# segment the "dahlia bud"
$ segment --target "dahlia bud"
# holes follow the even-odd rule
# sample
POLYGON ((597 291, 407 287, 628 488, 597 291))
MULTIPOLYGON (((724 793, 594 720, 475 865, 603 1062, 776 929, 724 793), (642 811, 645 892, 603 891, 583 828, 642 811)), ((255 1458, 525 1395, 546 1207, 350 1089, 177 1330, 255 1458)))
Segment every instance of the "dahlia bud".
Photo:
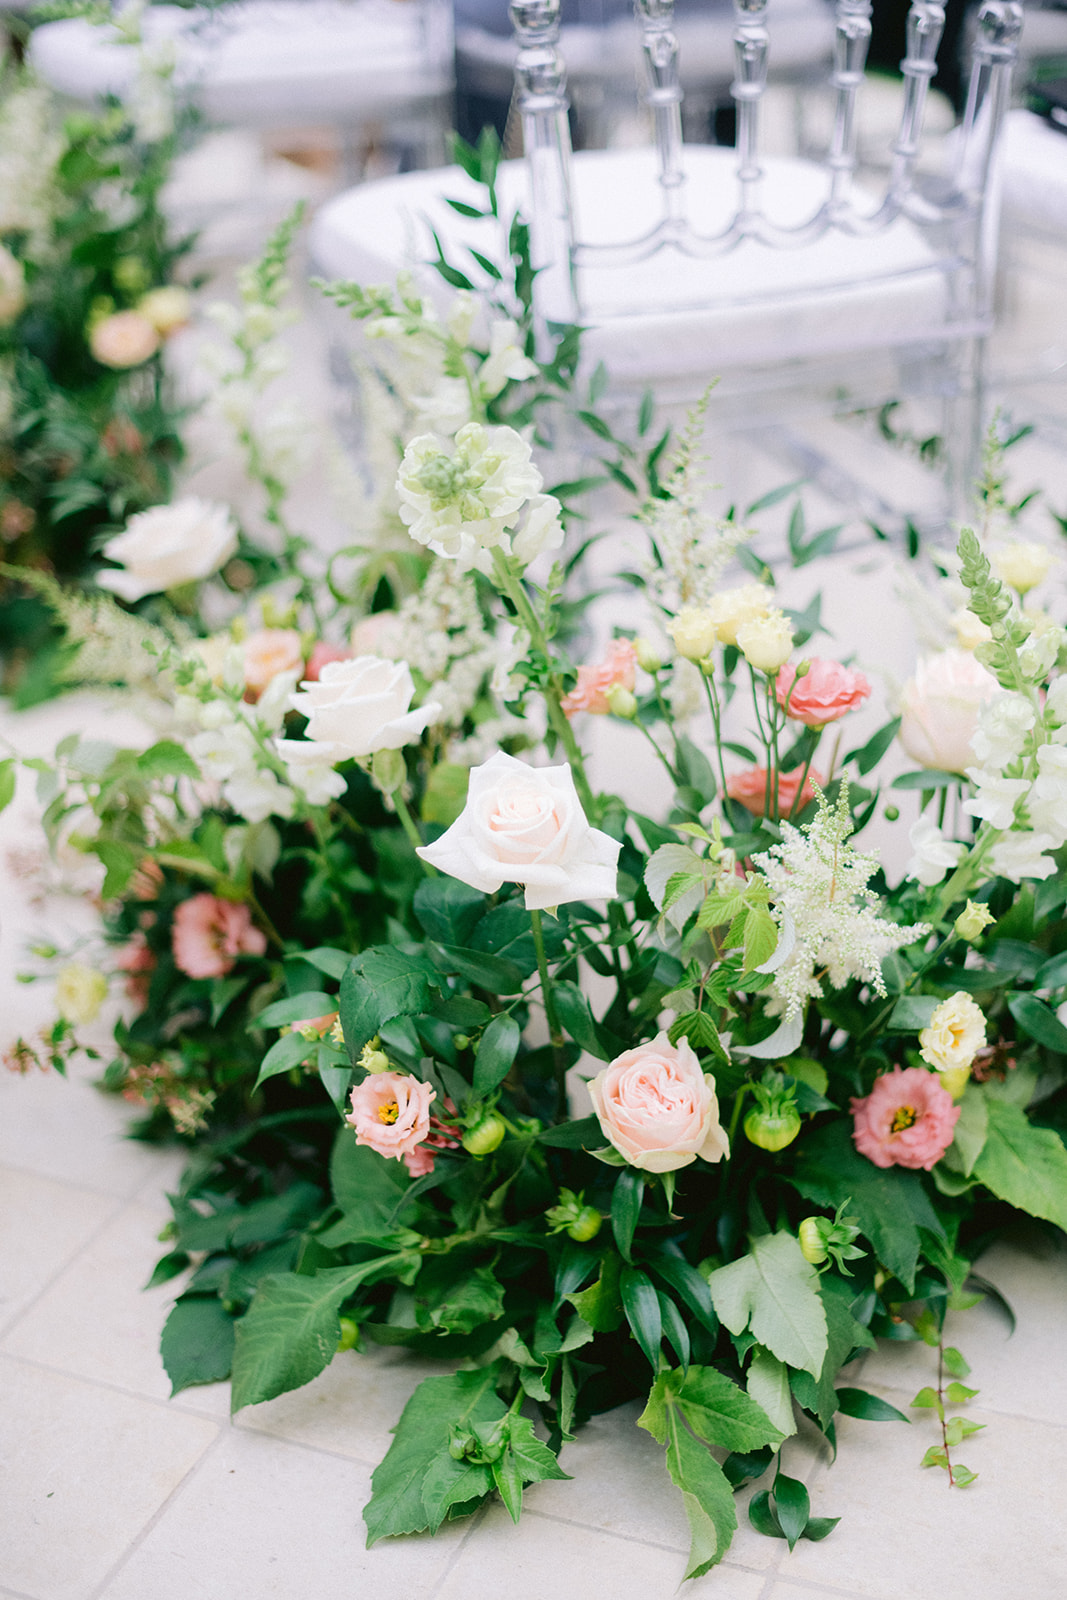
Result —
POLYGON ((814 1265, 819 1265, 827 1260, 827 1253, 823 1232, 823 1219, 813 1216, 808 1216, 799 1224, 798 1235, 801 1251, 807 1261, 814 1265))
POLYGON ((503 1141, 507 1130, 503 1119, 495 1112, 489 1112, 463 1134, 462 1145, 469 1153, 476 1157, 484 1157, 496 1150, 503 1141))

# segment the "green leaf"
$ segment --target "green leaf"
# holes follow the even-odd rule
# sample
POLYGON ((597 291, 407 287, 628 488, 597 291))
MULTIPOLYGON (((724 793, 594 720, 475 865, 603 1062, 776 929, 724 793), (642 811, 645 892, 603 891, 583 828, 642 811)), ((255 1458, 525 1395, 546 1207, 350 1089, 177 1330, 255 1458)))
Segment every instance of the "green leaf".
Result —
POLYGON ((344 976, 352 956, 344 951, 329 947, 317 947, 311 950, 300 952, 300 959, 338 981, 344 976))
POLYGON ((264 1277, 249 1310, 237 1326, 233 1365, 232 1410, 236 1411, 306 1384, 323 1371, 334 1355, 340 1335, 339 1308, 364 1282, 394 1273, 412 1259, 408 1254, 390 1254, 352 1266, 330 1269, 310 1277, 291 1273, 264 1277))
POLYGON ((955 1125, 953 1141, 944 1158, 947 1165, 967 1178, 971 1177, 976 1163, 984 1147, 988 1134, 988 1099, 977 1084, 972 1081, 967 1084, 959 1105, 959 1116, 955 1125))
POLYGON ((476 1328, 499 1319, 504 1311, 504 1289, 487 1265, 463 1272, 454 1262, 442 1257, 431 1257, 424 1261, 414 1285, 416 1322, 424 1332, 468 1334, 476 1328))
POLYGON ((689 1011, 678 1015, 668 1030, 668 1036, 671 1043, 676 1045, 680 1037, 685 1036, 694 1050, 709 1049, 725 1064, 730 1060, 721 1041, 717 1030, 709 1015, 701 1011, 689 1011))
POLYGON ((588 1001, 574 982, 556 981, 553 987, 553 994, 560 1021, 568 1034, 581 1048, 600 1060, 609 1061, 622 1050, 622 1041, 617 1040, 596 1022, 588 1001))
POLYGON ((777 925, 769 912, 762 907, 751 907, 745 922, 743 940, 744 963, 742 976, 751 972, 770 959, 777 947, 779 934, 777 925))
POLYGON ((909 1404, 916 1408, 925 1408, 937 1410, 941 1403, 937 1392, 932 1386, 924 1386, 909 1404))
POLYGON ((663 1279, 688 1307, 693 1316, 713 1335, 718 1332, 718 1320, 715 1314, 706 1278, 686 1261, 667 1250, 649 1257, 648 1264, 652 1273, 663 1279))
POLYGON ((922 995, 917 996, 905 995, 897 1000, 889 1019, 888 1026, 895 1030, 915 1033, 927 1027, 939 1002, 935 997, 922 995))
POLYGON ((510 1070, 518 1050, 521 1035, 518 1023, 513 1016, 501 1014, 493 1018, 482 1035, 475 1060, 473 1087, 476 1095, 484 1096, 495 1090, 510 1070))
POLYGON ((1067 1150, 1060 1135, 1049 1129, 1034 1127, 1021 1109, 1005 1101, 990 1097, 988 1101, 988 1136, 974 1167, 974 1176, 1000 1199, 1031 1215, 1054 1223, 1061 1228, 1067 1228, 1067 1150))
POLYGON ((616 1242, 624 1261, 629 1262, 631 1258, 631 1247, 644 1196, 645 1180, 642 1172, 630 1167, 625 1167, 620 1171, 613 1191, 611 1213, 612 1226, 616 1242))
POLYGON ((517 993, 522 987, 523 975, 518 966, 512 961, 485 953, 477 953, 442 944, 441 948, 446 959, 448 970, 456 972, 470 982, 494 994, 505 995, 517 993))
POLYGON ((845 1118, 806 1133, 792 1182, 801 1195, 830 1209, 846 1201, 882 1264, 910 1290, 914 1287, 915 1271, 921 1248, 920 1228, 942 1239, 945 1232, 916 1172, 876 1167, 855 1149, 845 1118))
POLYGON ((229 1377, 234 1353, 234 1318, 224 1310, 217 1296, 186 1295, 178 1300, 169 1314, 161 1335, 160 1354, 172 1386, 172 1396, 192 1385, 221 1381, 229 1377))
POLYGON ((946 1346, 942 1352, 942 1358, 945 1369, 954 1377, 961 1379, 967 1377, 971 1370, 969 1364, 957 1348, 946 1346))
POLYGON ((454 1506, 464 1506, 491 1493, 495 1485, 493 1471, 488 1465, 465 1460, 456 1461, 447 1453, 437 1455, 428 1468, 421 1487, 421 1502, 426 1515, 429 1532, 435 1534, 454 1506))
POLYGON ((954 1463, 952 1469, 954 1485, 961 1488, 966 1487, 975 1481, 978 1475, 961 1464, 954 1463))
POLYGON ((554 1148, 582 1149, 598 1145, 604 1140, 604 1134, 596 1115, 591 1115, 554 1127, 547 1128, 538 1135, 538 1142, 554 1148))
POLYGON ((351 1226, 348 1238, 366 1237, 372 1239, 392 1226, 404 1203, 411 1181, 402 1161, 384 1158, 370 1148, 356 1144, 354 1132, 348 1127, 339 1132, 332 1151, 330 1165, 330 1183, 335 1202, 351 1226))
POLYGON ((827 1317, 818 1290, 818 1276, 801 1252, 797 1238, 785 1231, 752 1239, 748 1255, 712 1273, 710 1283, 712 1299, 719 1318, 732 1333, 739 1334, 750 1326, 755 1337, 782 1361, 819 1377, 828 1347, 827 1317))
POLYGON ((274 1027, 318 1018, 337 1009, 336 997, 321 991, 308 991, 291 995, 266 1007, 251 1020, 250 1027, 274 1027))
POLYGON ((879 1397, 857 1388, 843 1387, 836 1391, 838 1407, 842 1414, 862 1420, 877 1421, 911 1421, 899 1409, 879 1397))
POLYGON ((901 718, 895 718, 880 729, 870 738, 864 746, 851 750, 844 758, 842 765, 854 759, 861 775, 867 775, 880 761, 892 743, 900 726, 901 718))
POLYGON ((1027 1035, 1050 1050, 1062 1055, 1067 1055, 1067 1029, 1048 1005, 1032 994, 1022 993, 1009 996, 1008 1007, 1013 1017, 1027 1035))
POLYGON ((565 1297, 573 1304, 579 1315, 595 1332, 611 1332, 619 1327, 624 1317, 620 1287, 620 1281, 622 1264, 619 1257, 613 1251, 603 1258, 600 1276, 589 1288, 565 1297))
POLYGON ((819 1518, 809 1518, 804 1530, 802 1537, 813 1542, 818 1542, 827 1537, 839 1523, 841 1519, 837 1517, 823 1517, 819 1518))
POLYGON ((786 1475, 779 1471, 775 1479, 773 1491, 777 1520, 791 1552, 808 1523, 810 1512, 810 1501, 807 1489, 803 1483, 786 1475))
POLYGON ((954 1381, 948 1385, 945 1391, 945 1396, 949 1403, 954 1404, 964 1403, 978 1394, 979 1390, 969 1388, 958 1382, 954 1381))
POLYGON ((512 1414, 509 1427, 509 1452, 518 1464, 524 1485, 547 1480, 570 1480, 570 1476, 560 1467, 557 1457, 550 1448, 537 1438, 532 1421, 520 1415, 512 1414))
POLYGON ((487 899, 484 894, 453 878, 441 876, 432 879, 424 878, 415 891, 413 909, 420 924, 429 937, 447 945, 465 946, 486 909, 487 899))
POLYGON ((785 1435, 759 1403, 729 1378, 710 1366, 692 1366, 685 1375, 676 1370, 663 1375, 664 1393, 676 1400, 692 1430, 707 1443, 730 1451, 744 1454, 768 1445, 777 1445, 785 1435))
POLYGON ((945 1443, 949 1448, 953 1448, 960 1444, 964 1438, 984 1429, 986 1425, 977 1423, 960 1417, 954 1417, 947 1421, 945 1427, 945 1443))
POLYGON ((138 756, 136 763, 138 773, 144 778, 151 779, 167 776, 185 777, 198 781, 202 776, 199 767, 182 746, 170 740, 164 740, 158 742, 138 756))
POLYGON ((851 1315, 850 1304, 852 1293, 845 1287, 843 1294, 832 1287, 843 1281, 828 1275, 819 1279, 820 1296, 827 1316, 828 1340, 826 1357, 817 1381, 809 1372, 795 1371, 790 1374, 792 1391, 801 1405, 817 1417, 820 1426, 825 1432, 838 1408, 838 1398, 835 1386, 836 1375, 857 1346, 873 1346, 872 1335, 851 1315))
POLYGON ((15 758, 8 758, 0 763, 0 813, 8 806, 14 797, 17 779, 15 758))
POLYGON ((943 1445, 935 1445, 928 1448, 920 1463, 921 1467, 939 1466, 947 1470, 949 1465, 947 1453, 943 1445))
POLYGON ((258 1089, 268 1079, 300 1066, 312 1051, 313 1046, 298 1033, 289 1033, 278 1039, 263 1058, 254 1088, 258 1089))
POLYGON ((646 1273, 627 1265, 620 1275, 620 1292, 624 1312, 634 1336, 654 1371, 658 1371, 660 1346, 662 1335, 662 1315, 658 1294, 646 1273))
POLYGON ((667 1467, 672 1480, 681 1491, 690 1528, 691 1543, 685 1578, 700 1577, 725 1556, 737 1524, 733 1493, 725 1474, 706 1448, 686 1428, 677 1405, 665 1398, 662 1376, 653 1387, 648 1406, 637 1423, 667 1445, 667 1467))
POLYGON ((748 1394, 764 1411, 783 1437, 791 1437, 796 1431, 788 1367, 763 1346, 756 1344, 754 1348, 747 1374, 746 1383, 748 1394))
MULTIPOLYGON (((431 1525, 423 1497, 423 1485, 431 1468, 442 1457, 447 1457, 452 1431, 492 1425, 505 1416, 507 1408, 495 1391, 499 1368, 494 1365, 479 1370, 423 1379, 408 1402, 395 1429, 393 1443, 372 1477, 372 1496, 364 1510, 368 1547, 384 1537, 422 1531, 431 1525)), ((470 1499, 488 1492, 488 1486, 474 1489, 470 1499)))

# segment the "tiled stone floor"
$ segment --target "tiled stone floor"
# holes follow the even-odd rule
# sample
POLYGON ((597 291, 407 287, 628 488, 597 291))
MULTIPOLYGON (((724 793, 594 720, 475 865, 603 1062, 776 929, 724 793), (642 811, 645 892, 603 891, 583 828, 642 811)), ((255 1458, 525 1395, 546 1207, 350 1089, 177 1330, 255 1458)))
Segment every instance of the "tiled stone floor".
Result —
MULTIPOLYGON (((309 1387, 229 1419, 227 1386, 219 1384, 170 1398, 156 1350, 170 1291, 145 1291, 176 1157, 124 1141, 125 1106, 102 1097, 83 1074, 68 1079, 0 1077, 0 1600, 454 1600, 667 1600, 679 1590, 688 1540, 684 1514, 655 1444, 635 1426, 633 1407, 596 1419, 562 1458, 574 1481, 536 1487, 518 1529, 497 1506, 431 1540, 415 1537, 365 1551, 361 1515, 372 1471, 407 1395, 429 1369, 394 1352, 346 1353, 309 1387)), ((839 1456, 834 1466, 807 1437, 786 1444, 786 1470, 808 1482, 815 1512, 843 1519, 827 1541, 787 1549, 754 1533, 744 1520, 725 1563, 688 1590, 697 1600, 1060 1600, 1067 1594, 1067 1253, 1031 1234, 993 1248, 981 1263, 1018 1312, 1015 1336, 989 1303, 956 1317, 951 1332, 970 1360, 979 1394, 970 1411, 989 1428, 968 1441, 965 1457, 979 1480, 963 1493, 917 1463, 934 1436, 930 1412, 916 1412, 911 1426, 838 1420, 839 1456)), ((1056 509, 1067 507, 1062 364, 1067 357, 1063 252, 1018 244, 1009 324, 997 343, 998 369, 1013 380, 1005 395, 1020 420, 1040 416, 1042 433, 1018 449, 1019 476, 1044 484, 1056 509)), ((25 884, 6 871, 7 851, 32 839, 34 803, 26 788, 0 824, 0 1043, 50 1016, 49 986, 16 983, 28 937, 89 923, 67 900, 31 907, 25 884)), ((107 736, 115 736, 115 709, 82 696, 18 718, 0 707, 0 731, 26 755, 47 752, 64 732, 107 719, 107 736)), ((868 1355, 856 1381, 903 1408, 931 1374, 925 1349, 895 1344, 868 1355)), ((739 499, 782 479, 779 465, 734 454, 728 469, 739 499)), ((909 650, 885 620, 868 650, 891 674, 906 665, 909 650)), ((832 603, 854 623, 855 571, 832 603)), ((814 591, 829 570, 821 563, 807 571, 814 591)))

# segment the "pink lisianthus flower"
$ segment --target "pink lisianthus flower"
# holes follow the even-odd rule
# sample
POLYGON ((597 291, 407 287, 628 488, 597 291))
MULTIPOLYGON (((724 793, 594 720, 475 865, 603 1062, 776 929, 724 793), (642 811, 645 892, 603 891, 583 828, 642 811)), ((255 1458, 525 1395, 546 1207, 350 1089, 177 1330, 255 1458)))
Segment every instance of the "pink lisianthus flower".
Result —
MULTIPOLYGON (((755 816, 767 815, 767 768, 754 767, 727 777, 726 793, 729 797, 736 800, 755 816)), ((778 772, 778 817, 786 817, 791 814, 800 788, 801 767, 789 772, 778 772)), ((810 779, 822 786, 825 780, 812 768, 805 778, 800 801, 796 809, 801 810, 816 797, 810 779)))
POLYGON ((810 661, 808 672, 798 680, 796 664, 788 663, 781 668, 776 678, 776 695, 779 705, 786 709, 788 716, 810 727, 819 728, 840 718, 863 703, 871 694, 871 687, 866 676, 835 661, 816 658, 810 661))
POLYGON ((424 1144, 403 1156, 404 1163, 409 1174, 413 1179, 428 1175, 434 1170, 435 1158, 434 1151, 424 1144))
POLYGON ((243 954, 262 955, 266 949, 266 935, 252 924, 250 908, 246 905, 221 899, 208 893, 200 893, 181 903, 176 910, 172 932, 172 945, 175 963, 182 972, 193 978, 224 976, 231 971, 238 956, 243 954))
POLYGON ((321 668, 331 662, 347 660, 353 657, 354 652, 346 646, 321 640, 315 643, 308 658, 304 674, 305 681, 314 682, 319 681, 321 668))
POLYGON ((251 633, 245 641, 243 667, 247 699, 255 701, 277 675, 283 672, 302 669, 305 662, 300 634, 294 629, 265 629, 251 633))
POLYGON ((369 1075, 351 1091, 351 1110, 345 1120, 356 1130, 356 1144, 368 1146, 382 1156, 399 1160, 413 1156, 430 1131, 430 1105, 436 1096, 436 1091, 419 1079, 395 1070, 369 1075))
POLYGON ((895 1166, 930 1171, 952 1143, 960 1109, 934 1073, 919 1067, 897 1068, 877 1078, 868 1097, 850 1100, 854 1118, 853 1140, 858 1150, 880 1169, 895 1166))
POLYGON ((607 691, 615 685, 632 691, 635 681, 636 649, 632 641, 624 638, 614 641, 605 660, 599 665, 583 665, 578 668, 578 680, 575 688, 562 698, 561 707, 568 718, 578 711, 586 711, 606 716, 610 709, 607 697, 607 691))

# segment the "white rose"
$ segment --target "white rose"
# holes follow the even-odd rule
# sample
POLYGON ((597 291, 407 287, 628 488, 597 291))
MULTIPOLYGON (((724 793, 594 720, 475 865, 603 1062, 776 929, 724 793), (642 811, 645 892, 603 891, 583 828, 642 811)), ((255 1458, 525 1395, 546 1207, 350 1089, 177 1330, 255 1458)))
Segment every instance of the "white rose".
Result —
POLYGON ((330 662, 322 668, 318 681, 304 681, 301 693, 292 696, 290 705, 309 719, 305 737, 331 750, 330 761, 366 757, 380 750, 400 748, 417 740, 425 728, 439 716, 441 707, 434 701, 409 711, 415 687, 407 664, 363 655, 354 659, 330 662))
POLYGON ((996 678, 977 662, 968 651, 952 649, 922 660, 903 690, 899 738, 905 752, 923 768, 962 773, 972 761, 971 740, 977 726, 979 708, 1001 690, 996 678))
POLYGON ((124 532, 109 540, 103 547, 102 555, 121 564, 124 570, 99 572, 96 581, 128 602, 208 577, 225 564, 237 549, 237 530, 226 507, 191 497, 144 511, 131 518, 124 532))
POLYGON ((535 769, 499 751, 488 762, 471 770, 467 803, 460 817, 434 844, 420 849, 417 854, 443 872, 487 894, 499 890, 506 881, 523 884, 527 909, 549 909, 573 900, 613 898, 616 889, 619 843, 589 825, 579 802, 569 765, 535 769))
POLYGON ((751 667, 766 673, 776 673, 789 657, 793 646, 793 633, 789 621, 781 611, 772 608, 765 615, 752 618, 737 628, 736 642, 751 667))

